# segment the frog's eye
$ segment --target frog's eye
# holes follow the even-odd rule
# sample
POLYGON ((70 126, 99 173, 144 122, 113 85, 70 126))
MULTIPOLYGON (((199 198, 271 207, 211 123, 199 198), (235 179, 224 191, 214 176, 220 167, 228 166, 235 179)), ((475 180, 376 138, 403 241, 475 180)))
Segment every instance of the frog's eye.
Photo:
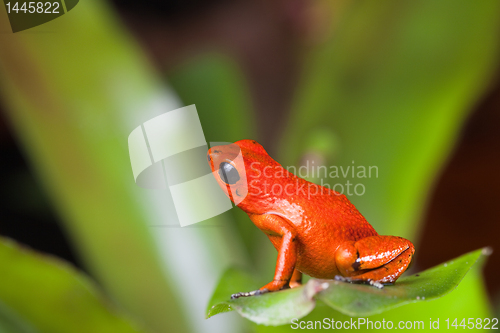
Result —
POLYGON ((239 174, 235 167, 231 164, 226 162, 222 162, 219 167, 219 175, 223 181, 227 184, 231 185, 236 183, 240 178, 239 174))

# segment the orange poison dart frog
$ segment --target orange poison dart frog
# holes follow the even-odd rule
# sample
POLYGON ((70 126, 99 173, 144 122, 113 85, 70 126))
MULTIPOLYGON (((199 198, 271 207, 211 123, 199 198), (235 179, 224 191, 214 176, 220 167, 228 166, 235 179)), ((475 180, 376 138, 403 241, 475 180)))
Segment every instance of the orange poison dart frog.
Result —
POLYGON ((383 284, 394 283, 407 268, 415 251, 412 242, 400 237, 379 235, 349 200, 345 195, 307 181, 289 172, 267 154, 263 147, 254 140, 242 140, 232 144, 212 147, 208 152, 207 158, 217 181, 228 197, 241 209, 246 212, 253 223, 266 234, 278 252, 277 263, 273 280, 258 290, 233 294, 232 298, 255 295, 300 286, 303 273, 315 278, 340 280, 353 283, 367 283, 382 289, 383 284))

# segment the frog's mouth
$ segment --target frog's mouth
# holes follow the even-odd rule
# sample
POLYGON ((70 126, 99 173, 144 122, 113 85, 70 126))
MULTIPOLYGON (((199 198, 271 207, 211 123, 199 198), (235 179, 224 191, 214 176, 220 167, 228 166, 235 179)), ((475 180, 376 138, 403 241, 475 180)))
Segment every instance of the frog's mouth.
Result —
POLYGON ((211 156, 211 149, 209 149, 209 151, 207 153, 207 160, 209 165, 213 172, 215 171, 215 169, 212 157, 211 156))

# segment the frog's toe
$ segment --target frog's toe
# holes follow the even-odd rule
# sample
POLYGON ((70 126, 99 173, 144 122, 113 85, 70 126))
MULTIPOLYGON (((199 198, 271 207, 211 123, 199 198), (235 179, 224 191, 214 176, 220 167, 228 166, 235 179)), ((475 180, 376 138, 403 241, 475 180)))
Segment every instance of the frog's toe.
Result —
POLYGON ((384 287, 385 286, 381 283, 377 281, 371 280, 370 281, 369 279, 368 284, 375 287, 379 289, 383 289, 384 287))
POLYGON ((384 285, 380 282, 375 280, 368 279, 370 280, 352 279, 354 278, 345 277, 340 275, 336 275, 333 280, 344 282, 356 284, 368 284, 375 287, 379 289, 384 289, 384 285))
POLYGON ((242 292, 234 294, 231 295, 231 299, 236 299, 242 297, 247 297, 259 295, 269 292, 269 290, 265 289, 259 290, 261 289, 257 290, 256 290, 248 292, 242 292))
POLYGON ((336 275, 334 278, 334 280, 343 282, 352 283, 352 280, 346 277, 340 275, 336 275))

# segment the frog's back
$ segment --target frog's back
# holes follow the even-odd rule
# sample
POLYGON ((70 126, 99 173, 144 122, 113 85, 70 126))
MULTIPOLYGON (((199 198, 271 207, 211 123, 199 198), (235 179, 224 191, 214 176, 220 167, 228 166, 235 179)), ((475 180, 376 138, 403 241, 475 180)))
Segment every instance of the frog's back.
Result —
POLYGON ((292 223, 305 231, 319 232, 323 234, 327 234, 338 239, 355 241, 362 238, 378 234, 363 216, 349 200, 346 196, 342 194, 323 186, 318 185, 305 180, 290 173, 287 184, 289 190, 274 198, 274 207, 287 216, 292 223))

